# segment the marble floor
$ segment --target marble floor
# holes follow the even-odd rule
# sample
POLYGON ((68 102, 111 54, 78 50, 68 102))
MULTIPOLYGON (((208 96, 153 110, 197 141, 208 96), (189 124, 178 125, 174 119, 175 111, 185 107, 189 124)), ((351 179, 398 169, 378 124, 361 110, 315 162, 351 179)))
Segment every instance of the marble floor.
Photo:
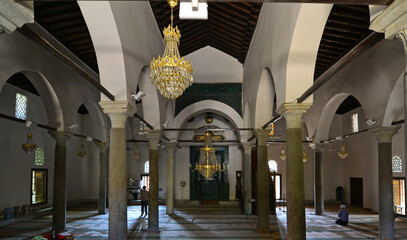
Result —
MULTIPOLYGON (((286 215, 284 207, 277 210, 277 214, 270 216, 271 233, 267 234, 256 234, 256 216, 243 216, 235 206, 212 206, 192 206, 176 208, 175 214, 170 216, 165 214, 165 206, 160 206, 160 232, 151 232, 145 231, 147 218, 140 218, 140 206, 128 206, 128 239, 285 239, 286 233, 286 215)), ((366 210, 355 208, 350 208, 350 224, 345 227, 334 224, 338 206, 327 206, 324 216, 314 216, 312 208, 306 208, 307 239, 378 239, 378 215, 366 210)), ((98 215, 93 206, 82 206, 68 211, 67 224, 67 233, 74 234, 75 239, 107 239, 108 233, 108 215, 98 215)), ((45 217, 14 223, 0 229, 0 239, 30 239, 34 236, 50 232, 52 216, 45 217)), ((396 239, 407 239, 407 225, 406 220, 397 218, 395 222, 396 234, 396 239)))

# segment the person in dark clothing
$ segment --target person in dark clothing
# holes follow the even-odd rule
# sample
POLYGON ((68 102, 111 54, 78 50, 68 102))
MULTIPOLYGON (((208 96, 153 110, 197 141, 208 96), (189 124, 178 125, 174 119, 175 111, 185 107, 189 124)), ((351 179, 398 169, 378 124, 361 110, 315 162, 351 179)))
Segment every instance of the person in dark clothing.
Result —
POLYGON ((339 219, 336 220, 336 224, 343 225, 341 226, 346 226, 348 224, 349 218, 349 212, 345 209, 345 205, 343 203, 340 207, 340 210, 338 214, 339 219))
POLYGON ((140 191, 141 207, 141 216, 139 217, 142 217, 145 211, 145 215, 146 217, 148 213, 147 209, 149 197, 149 193, 146 189, 146 186, 143 186, 142 190, 140 191))

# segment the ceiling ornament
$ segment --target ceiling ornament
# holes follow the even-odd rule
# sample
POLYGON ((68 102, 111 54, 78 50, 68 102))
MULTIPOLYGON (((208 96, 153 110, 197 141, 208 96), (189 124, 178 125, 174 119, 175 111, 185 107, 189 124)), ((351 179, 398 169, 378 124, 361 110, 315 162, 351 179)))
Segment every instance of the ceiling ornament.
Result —
POLYGON ((78 152, 78 156, 80 156, 83 160, 87 155, 88 153, 85 148, 86 140, 84 137, 82 140, 81 147, 81 148, 78 152))
POLYGON ((225 165, 221 166, 216 156, 216 152, 215 148, 211 146, 212 138, 212 132, 208 131, 204 133, 205 140, 204 141, 204 145, 200 150, 200 158, 198 164, 197 162, 194 170, 191 166, 191 171, 198 171, 201 175, 207 179, 211 178, 215 173, 219 171, 222 172, 225 170, 225 165))
MULTIPOLYGON (((32 142, 32 136, 33 136, 30 132, 30 127, 28 127, 28 129, 27 140, 25 144, 22 144, 22 148, 26 153, 30 154, 34 152, 36 150, 37 146, 37 145, 32 142)), ((29 122, 28 120, 27 122, 29 122)))
POLYGON ((286 158, 286 154, 283 146, 281 149, 281 154, 278 156, 283 160, 287 159, 286 158))
POLYGON ((304 163, 308 162, 309 159, 306 153, 305 148, 304 146, 303 148, 303 161, 304 163))
POLYGON ((163 56, 152 60, 150 70, 151 68, 150 77, 151 83, 156 86, 156 87, 163 96, 169 99, 173 99, 182 95, 185 89, 192 85, 193 81, 193 74, 192 63, 180 56, 178 46, 180 42, 181 34, 177 26, 173 28, 173 8, 178 5, 178 0, 167 0, 171 8, 171 25, 163 30, 165 44, 165 48, 163 56))

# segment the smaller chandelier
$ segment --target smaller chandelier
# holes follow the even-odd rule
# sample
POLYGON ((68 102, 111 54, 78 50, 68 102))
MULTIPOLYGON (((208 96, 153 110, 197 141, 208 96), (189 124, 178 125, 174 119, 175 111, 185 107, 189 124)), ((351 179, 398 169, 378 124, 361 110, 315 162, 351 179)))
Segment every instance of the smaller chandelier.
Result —
POLYGON ((342 159, 346 159, 344 158, 348 157, 348 153, 345 148, 345 144, 342 144, 341 146, 341 150, 342 151, 338 152, 338 156, 342 159))
POLYGON ((286 154, 283 146, 281 149, 281 154, 278 156, 283 160, 287 159, 286 158, 286 154))
POLYGON ((78 151, 78 155, 83 159, 87 156, 88 153, 85 148, 85 138, 83 138, 82 141, 81 145, 81 149, 78 151))
POLYGON ((139 143, 136 143, 136 147, 134 155, 135 155, 135 159, 137 160, 140 159, 141 154, 140 151, 138 144, 139 143))
POLYGON ((305 148, 304 146, 303 148, 303 161, 304 163, 308 162, 309 159, 306 153, 305 148))
POLYGON ((33 136, 30 132, 30 127, 28 127, 28 129, 27 140, 25 144, 22 144, 22 148, 26 153, 30 154, 34 152, 37 146, 37 145, 32 142, 32 136, 33 136))
POLYGON ((156 86, 156 87, 163 96, 169 99, 173 99, 182 95, 185 89, 192 85, 193 81, 192 68, 192 63, 180 56, 178 46, 180 42, 181 34, 177 26, 173 28, 173 8, 178 4, 177 0, 167 0, 171 8, 171 24, 163 30, 165 45, 163 57, 159 57, 151 61, 150 74, 150 80, 152 84, 156 86))
POLYGON ((207 179, 211 178, 215 173, 219 171, 222 172, 225 170, 225 165, 221 166, 218 162, 215 152, 216 150, 211 145, 211 143, 212 133, 208 131, 204 133, 204 145, 205 146, 200 149, 200 159, 198 163, 196 165, 194 170, 191 166, 191 171, 198 171, 201 175, 207 179))

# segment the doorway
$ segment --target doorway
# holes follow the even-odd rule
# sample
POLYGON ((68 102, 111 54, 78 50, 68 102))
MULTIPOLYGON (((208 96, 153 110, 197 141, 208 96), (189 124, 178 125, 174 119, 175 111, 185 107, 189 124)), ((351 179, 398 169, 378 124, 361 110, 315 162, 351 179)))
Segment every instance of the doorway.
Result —
POLYGON ((405 190, 405 179, 403 178, 394 178, 393 181, 393 193, 394 205, 394 209, 395 213, 403 215, 405 215, 405 190))
POLYGON ((219 165, 220 164, 225 166, 225 171, 215 173, 210 179, 206 179, 200 174, 196 171, 191 171, 199 160, 200 154, 200 146, 190 146, 190 163, 192 167, 190 174, 190 200, 198 200, 205 203, 216 203, 219 201, 225 201, 229 200, 229 188, 228 169, 229 157, 228 150, 228 146, 215 146, 216 151, 215 153, 218 159, 220 159, 219 165))
POLYGON ((363 207, 363 178, 355 178, 351 177, 350 180, 350 191, 351 205, 362 207, 363 207))

